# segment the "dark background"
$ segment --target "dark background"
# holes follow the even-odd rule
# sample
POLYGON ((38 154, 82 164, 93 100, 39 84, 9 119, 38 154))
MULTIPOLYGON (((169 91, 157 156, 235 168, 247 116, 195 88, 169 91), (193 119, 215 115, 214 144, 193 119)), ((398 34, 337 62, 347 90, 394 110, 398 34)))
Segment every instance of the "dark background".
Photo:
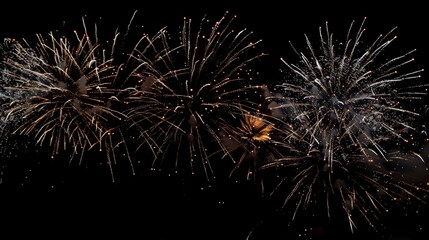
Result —
MULTIPOLYGON (((285 216, 278 211, 271 201, 261 194, 259 183, 219 177, 217 181, 208 183, 196 177, 180 176, 168 176, 143 170, 132 176, 126 163, 118 163, 115 183, 111 181, 109 169, 102 162, 101 156, 94 154, 88 156, 82 164, 59 158, 53 160, 42 158, 49 155, 41 151, 36 152, 25 144, 26 139, 16 139, 16 143, 10 143, 15 154, 3 161, 0 189, 0 235, 10 231, 15 236, 44 236, 62 239, 72 235, 81 238, 115 236, 119 239, 229 239, 244 240, 252 231, 251 239, 330 239, 334 236, 350 239, 362 239, 370 236, 374 239, 406 240, 413 239, 426 239, 429 231, 427 206, 411 208, 411 212, 397 210, 382 217, 379 222, 385 222, 377 233, 364 226, 351 235, 346 221, 316 219, 305 215, 296 222, 288 223, 289 216, 285 216)), ((338 3, 323 1, 312 2, 270 1, 176 1, 172 3, 161 1, 104 1, 59 1, 54 3, 34 2, 28 3, 13 1, 0 7, 0 37, 31 38, 34 34, 60 30, 66 25, 81 28, 81 17, 86 15, 91 18, 99 19, 101 24, 113 31, 118 24, 126 24, 136 9, 139 13, 139 20, 148 32, 154 32, 163 26, 180 27, 184 16, 199 20, 206 14, 209 19, 218 19, 227 11, 238 16, 237 25, 254 31, 256 36, 263 39, 262 48, 269 53, 272 66, 276 70, 279 57, 289 58, 292 54, 288 41, 304 46, 304 33, 317 38, 318 28, 328 20, 331 32, 339 38, 344 36, 352 20, 359 22, 366 16, 367 38, 371 40, 380 33, 385 33, 397 25, 398 40, 395 44, 399 54, 415 48, 417 65, 428 70, 428 13, 423 4, 404 1, 399 4, 384 2, 345 1, 338 3)))

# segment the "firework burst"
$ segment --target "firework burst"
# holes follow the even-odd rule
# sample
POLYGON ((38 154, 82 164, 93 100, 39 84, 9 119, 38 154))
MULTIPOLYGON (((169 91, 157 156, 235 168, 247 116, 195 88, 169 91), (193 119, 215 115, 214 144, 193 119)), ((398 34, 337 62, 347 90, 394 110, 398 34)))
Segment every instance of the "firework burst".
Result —
POLYGON ((255 171, 258 167, 257 165, 263 162, 260 158, 260 151, 262 146, 271 142, 271 135, 275 125, 269 122, 261 116, 253 115, 249 113, 244 113, 241 118, 240 123, 235 126, 227 128, 228 134, 223 134, 224 136, 222 140, 228 150, 228 153, 232 153, 240 149, 242 154, 238 159, 237 163, 231 174, 232 174, 239 169, 247 169, 247 178, 253 176, 255 171), (248 165, 248 167, 243 167, 244 165, 248 165))
POLYGON ((171 35, 164 28, 153 37, 145 36, 141 39, 135 48, 129 61, 137 61, 138 66, 133 71, 133 81, 129 79, 127 84, 131 83, 131 87, 126 88, 130 107, 129 115, 133 126, 137 127, 142 135, 148 135, 157 140, 157 146, 152 147, 156 155, 153 165, 153 169, 160 169, 172 166, 173 171, 190 167, 192 173, 202 170, 207 178, 214 177, 214 172, 209 158, 212 152, 217 152, 220 148, 222 153, 229 155, 227 148, 222 141, 220 133, 244 110, 256 109, 259 86, 253 78, 258 74, 252 66, 263 54, 256 49, 260 41, 252 41, 253 34, 245 29, 236 31, 232 26, 234 18, 227 15, 212 24, 209 20, 203 19, 195 29, 190 19, 185 18, 177 43, 173 43, 171 35), (175 159, 173 163, 166 163, 166 159, 175 159), (189 162, 188 167, 184 162, 189 162))
POLYGON ((17 126, 13 131, 14 133, 33 136, 39 145, 48 145, 52 147, 52 158, 62 150, 71 149, 71 157, 80 156, 81 161, 84 153, 92 149, 106 152, 109 166, 112 172, 112 164, 116 161, 114 152, 117 147, 126 143, 118 125, 126 116, 118 111, 113 110, 112 105, 116 103, 115 92, 109 87, 116 76, 116 68, 112 59, 101 46, 97 37, 91 39, 83 20, 84 34, 79 34, 76 30, 71 37, 56 36, 52 33, 46 36, 37 34, 37 43, 33 45, 25 41, 15 43, 12 50, 8 52, 8 56, 3 61, 6 66, 1 80, 3 88, 2 94, 8 97, 2 106, 6 115, 5 122, 14 122, 17 126))
POLYGON ((264 114, 260 112, 247 112, 237 116, 240 124, 230 124, 225 126, 222 140, 228 151, 238 161, 231 172, 230 176, 245 171, 247 181, 252 178, 255 179, 257 173, 261 167, 276 160, 284 157, 284 154, 297 151, 289 144, 290 140, 294 138, 294 134, 288 129, 285 130, 277 127, 283 125, 278 120, 270 115, 264 114))
POLYGON ((362 40, 365 31, 364 22, 356 29, 352 22, 344 42, 336 42, 326 24, 326 28, 319 28, 320 48, 316 48, 306 35, 308 54, 295 51, 301 60, 296 65, 282 59, 287 71, 287 78, 279 87, 282 96, 271 98, 280 104, 274 108, 281 109, 300 137, 297 148, 304 154, 284 158, 266 165, 267 168, 275 167, 285 170, 288 174, 279 186, 285 186, 292 181, 285 203, 296 202, 295 213, 300 209, 308 208, 312 204, 326 203, 328 214, 333 202, 339 202, 347 217, 352 231, 356 226, 351 213, 359 213, 372 225, 378 213, 385 211, 391 202, 408 197, 418 198, 414 190, 421 189, 418 184, 405 178, 401 172, 401 165, 408 161, 414 162, 415 166, 424 167, 423 159, 415 152, 413 158, 397 157, 394 153, 410 140, 415 129, 414 125, 420 114, 415 104, 426 95, 420 75, 423 70, 414 70, 413 64, 414 59, 410 57, 414 50, 386 60, 383 56, 396 37, 392 35, 394 29, 385 35, 381 35, 365 47, 362 40))

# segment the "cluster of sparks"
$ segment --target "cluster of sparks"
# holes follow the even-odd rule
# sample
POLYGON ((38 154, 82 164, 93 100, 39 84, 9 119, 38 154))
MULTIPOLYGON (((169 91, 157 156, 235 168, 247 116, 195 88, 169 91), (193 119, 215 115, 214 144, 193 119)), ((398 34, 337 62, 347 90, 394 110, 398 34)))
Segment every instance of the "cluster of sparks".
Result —
MULTIPOLYGON (((292 63, 283 59, 285 77, 282 84, 275 86, 263 81, 257 66, 266 54, 259 49, 261 40, 255 39, 252 31, 234 28, 234 18, 227 14, 214 23, 204 17, 195 28, 190 19, 185 19, 179 33, 171 32, 166 27, 153 34, 141 34, 129 52, 116 55, 119 32, 108 45, 90 34, 85 24, 83 33, 74 32, 69 36, 62 36, 38 34, 36 44, 21 40, 6 39, 0 47, 0 70, 1 136, 30 136, 38 147, 50 147, 52 159, 63 151, 82 162, 85 153, 96 150, 104 153, 113 176, 115 164, 120 155, 129 160, 133 174, 133 158, 141 158, 154 170, 200 173, 208 180, 217 177, 213 166, 225 159, 230 160, 231 174, 245 168, 247 178, 255 178, 255 172, 268 170, 282 180, 273 187, 272 194, 285 194, 285 205, 294 205, 294 215, 313 204, 326 204, 329 216, 332 202, 340 202, 353 231, 356 226, 352 214, 359 213, 371 224, 376 215, 388 208, 386 201, 401 199, 404 195, 421 200, 416 191, 426 189, 423 181, 413 180, 399 167, 411 163, 425 169, 425 159, 419 151, 400 149, 401 144, 408 144, 419 129, 416 123, 423 112, 410 107, 426 96, 426 85, 420 76, 423 70, 415 70, 411 56, 414 51, 386 59, 382 56, 395 39, 391 32, 378 38, 367 46, 363 46, 364 20, 356 30, 352 23, 344 43, 337 43, 326 27, 320 29, 320 45, 314 46, 312 41, 306 36, 308 54, 296 51, 300 61, 292 63)), ((2 145, 2 155, 7 152, 2 145)))

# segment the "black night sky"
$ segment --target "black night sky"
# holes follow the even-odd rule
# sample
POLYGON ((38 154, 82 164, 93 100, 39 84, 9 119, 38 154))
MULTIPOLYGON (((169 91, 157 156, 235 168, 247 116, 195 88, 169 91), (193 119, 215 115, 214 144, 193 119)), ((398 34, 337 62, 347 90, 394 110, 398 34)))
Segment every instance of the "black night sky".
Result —
MULTIPOLYGON (((347 221, 333 213, 331 218, 313 217, 306 213, 298 217, 296 221, 290 222, 290 212, 282 213, 279 209, 278 200, 261 193, 261 184, 257 181, 229 178, 227 172, 218 171, 217 179, 209 182, 198 176, 168 174, 148 170, 144 164, 145 155, 132 157, 136 163, 136 175, 132 175, 127 161, 120 161, 114 166, 115 182, 111 181, 110 171, 99 153, 88 153, 80 165, 78 160, 71 161, 66 157, 49 158, 50 151, 28 145, 29 140, 24 136, 9 140, 14 142, 0 163, 0 234, 4 237, 11 233, 14 239, 21 237, 51 237, 61 239, 73 236, 77 238, 90 238, 115 237, 119 239, 202 239, 260 240, 301 239, 364 239, 370 237, 374 239, 402 240, 426 239, 429 232, 429 205, 413 204, 405 211, 400 205, 380 217, 383 227, 377 231, 367 226, 365 221, 359 223, 356 231, 352 234, 347 221)), ((196 1, 176 1, 172 3, 161 1, 104 1, 60 1, 53 4, 36 1, 28 3, 14 1, 0 7, 0 38, 31 39, 37 34, 82 27, 82 15, 101 24, 99 35, 107 32, 110 37, 118 25, 127 25, 134 11, 138 10, 138 21, 145 31, 152 33, 165 26, 175 29, 180 27, 185 16, 197 21, 205 16, 210 19, 218 19, 227 11, 237 16, 236 25, 254 31, 254 36, 263 40, 261 47, 269 55, 262 71, 268 80, 281 77, 278 70, 281 57, 287 59, 294 54, 288 41, 305 46, 304 33, 317 38, 318 28, 329 22, 330 31, 339 37, 344 36, 352 20, 359 22, 366 16, 365 28, 370 39, 397 26, 395 45, 399 53, 416 48, 415 63, 420 68, 429 69, 428 27, 429 15, 423 3, 408 1, 379 3, 375 1, 347 1, 337 4, 332 1, 319 1, 315 3, 304 1, 196 1)), ((424 71, 423 76, 428 83, 429 78, 424 71)), ((421 125, 427 124, 427 116, 421 125)), ((429 161, 427 149, 425 159, 429 161)))

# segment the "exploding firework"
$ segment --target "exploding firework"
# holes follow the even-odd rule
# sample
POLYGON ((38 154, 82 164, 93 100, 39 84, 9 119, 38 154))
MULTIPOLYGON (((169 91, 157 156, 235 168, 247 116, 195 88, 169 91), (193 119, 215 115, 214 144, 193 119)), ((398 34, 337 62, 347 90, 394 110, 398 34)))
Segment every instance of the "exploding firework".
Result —
POLYGON ((46 36, 38 33, 36 44, 32 45, 26 41, 15 41, 4 60, 5 69, 2 76, 2 110, 5 114, 5 121, 16 125, 12 133, 33 136, 38 145, 48 145, 52 147, 52 158, 62 150, 71 149, 71 159, 79 155, 81 160, 84 153, 92 149, 96 149, 107 153, 107 161, 112 172, 112 165, 115 161, 115 149, 126 143, 118 124, 126 117, 121 112, 114 110, 112 106, 116 103, 115 92, 110 87, 116 76, 116 67, 113 63, 112 57, 108 55, 99 42, 97 37, 91 38, 83 20, 84 34, 79 34, 76 30, 71 37, 59 37, 52 33, 46 36))
POLYGON ((281 122, 269 115, 258 112, 247 112, 237 116, 237 120, 239 120, 239 124, 233 124, 225 125, 222 141, 228 151, 237 161, 236 165, 231 172, 230 176, 244 171, 247 179, 255 178, 258 171, 263 166, 280 158, 283 158, 286 153, 297 151, 288 142, 294 138, 294 134, 289 129, 283 130, 276 126, 281 126, 281 122))
POLYGON ((156 155, 153 165, 153 169, 170 168, 176 173, 179 169, 189 169, 193 174, 201 170, 208 179, 215 176, 209 157, 220 149, 223 154, 230 155, 222 140, 221 132, 232 122, 236 122, 236 115, 241 115, 241 110, 250 111, 256 109, 260 87, 253 78, 259 74, 253 67, 256 61, 265 55, 258 50, 260 40, 252 41, 253 33, 245 29, 236 31, 232 26, 235 17, 230 18, 227 14, 218 21, 211 24, 209 20, 203 19, 195 30, 190 19, 185 19, 178 38, 179 43, 173 43, 172 39, 177 39, 164 28, 153 37, 145 36, 141 39, 132 54, 130 61, 136 61, 138 66, 133 71, 135 77, 128 79, 128 100, 130 107, 129 115, 133 126, 137 127, 142 135, 148 135, 157 140, 157 144, 151 146, 156 155), (171 163, 167 163, 167 159, 176 159, 171 163), (138 79, 133 81, 129 79, 138 79))
MULTIPOLYGON (((252 177, 258 167, 265 160, 260 160, 261 148, 265 150, 264 145, 272 141, 271 135, 275 125, 271 123, 262 117, 249 114, 243 114, 240 121, 240 124, 233 128, 227 128, 228 134, 224 134, 222 141, 226 147, 227 145, 228 153, 232 153, 241 149, 242 154, 238 159, 237 163, 231 174, 240 169, 246 169, 244 166, 247 165, 247 179, 248 178, 252 177)), ((271 151, 267 154, 273 154, 271 151)))
POLYGON ((420 115, 417 102, 426 95, 420 75, 423 70, 414 70, 412 54, 414 50, 398 56, 386 59, 386 51, 397 37, 393 36, 394 28, 385 35, 381 35, 365 47, 362 39, 365 31, 363 27, 365 21, 356 29, 352 22, 344 42, 336 42, 327 26, 319 29, 320 43, 319 48, 315 47, 309 38, 305 37, 309 54, 298 52, 293 48, 301 60, 294 64, 282 59, 287 71, 285 82, 277 87, 282 96, 271 98, 278 103, 277 109, 281 109, 286 117, 300 137, 296 145, 302 154, 283 158, 266 165, 267 169, 273 167, 284 170, 287 175, 276 188, 290 186, 285 203, 295 204, 294 218, 299 209, 309 208, 311 204, 326 204, 328 216, 335 203, 340 202, 339 208, 345 211, 352 231, 356 226, 351 214, 358 213, 372 225, 378 214, 388 209, 392 202, 410 198, 419 198, 416 192, 420 187, 417 181, 411 181, 400 171, 406 162, 411 162, 418 168, 424 168, 424 162, 418 153, 411 153, 414 157, 400 157, 392 152, 403 151, 416 129, 415 124, 420 115))

